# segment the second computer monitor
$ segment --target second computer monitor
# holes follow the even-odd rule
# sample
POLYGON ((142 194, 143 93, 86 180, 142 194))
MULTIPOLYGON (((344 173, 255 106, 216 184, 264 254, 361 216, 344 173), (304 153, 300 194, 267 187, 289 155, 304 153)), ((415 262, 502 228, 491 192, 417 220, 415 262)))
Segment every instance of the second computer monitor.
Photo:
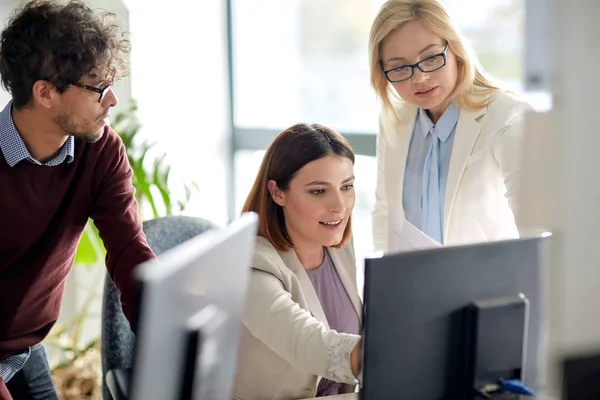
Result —
MULTIPOLYGON (((490 305, 500 299, 514 299, 513 304, 517 304, 524 296, 527 300, 527 326, 512 328, 487 317, 485 324, 495 325, 490 332, 493 338, 486 337, 487 356, 495 351, 499 363, 506 363, 508 354, 502 354, 502 344, 495 350, 493 340, 500 342, 519 340, 519 335, 524 336, 524 363, 522 371, 517 371, 532 389, 539 390, 544 357, 543 344, 544 332, 543 299, 542 291, 548 239, 540 237, 455 247, 448 247, 390 255, 366 260, 365 272, 364 358, 361 397, 368 400, 397 399, 457 400, 464 398, 466 343, 465 331, 466 321, 465 312, 473 302, 490 305)), ((482 361, 489 364, 490 359, 482 361)))

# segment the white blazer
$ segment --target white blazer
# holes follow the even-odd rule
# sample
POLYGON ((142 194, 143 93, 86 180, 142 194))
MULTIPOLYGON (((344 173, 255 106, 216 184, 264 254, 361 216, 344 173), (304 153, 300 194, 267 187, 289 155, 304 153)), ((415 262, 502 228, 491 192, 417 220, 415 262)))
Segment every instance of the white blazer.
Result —
MULTIPOLYGON (((489 105, 476 111, 461 108, 454 139, 444 199, 443 232, 445 244, 450 245, 490 241, 518 237, 518 227, 522 225, 517 202, 517 193, 520 189, 523 140, 523 123, 524 112, 532 107, 507 92, 500 91, 491 95, 493 99, 489 105)), ((373 234, 375 251, 388 251, 388 221, 405 217, 403 206, 403 187, 408 151, 417 115, 417 108, 404 103, 395 110, 383 110, 380 117, 380 129, 377 140, 378 175, 376 189, 376 200, 373 212, 373 234)), ((483 95, 478 95, 477 100, 484 99, 483 95)))
MULTIPOLYGON (((298 259, 294 250, 279 253, 266 238, 258 237, 248 289, 246 310, 242 319, 243 324, 233 398, 247 400, 284 400, 314 398, 320 377, 355 385, 356 381, 350 368, 350 354, 360 337, 356 335, 340 333, 330 329, 322 307, 308 275, 298 259)), ((357 288, 355 259, 351 241, 343 247, 327 249, 345 289, 360 319, 362 307, 357 288)), ((347 386, 346 391, 352 391, 354 386, 347 386)))

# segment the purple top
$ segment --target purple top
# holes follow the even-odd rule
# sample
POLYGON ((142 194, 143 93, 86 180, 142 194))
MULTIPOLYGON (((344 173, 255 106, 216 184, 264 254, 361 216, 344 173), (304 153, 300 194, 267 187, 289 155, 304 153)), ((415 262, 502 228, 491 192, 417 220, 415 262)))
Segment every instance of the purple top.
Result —
MULTIPOLYGON (((358 316, 336 270, 328 252, 324 249, 324 261, 320 266, 307 272, 331 329, 341 333, 360 334, 360 325, 358 316)), ((334 382, 326 379, 321 379, 317 391, 317 397, 339 394, 340 389, 343 384, 334 382)))

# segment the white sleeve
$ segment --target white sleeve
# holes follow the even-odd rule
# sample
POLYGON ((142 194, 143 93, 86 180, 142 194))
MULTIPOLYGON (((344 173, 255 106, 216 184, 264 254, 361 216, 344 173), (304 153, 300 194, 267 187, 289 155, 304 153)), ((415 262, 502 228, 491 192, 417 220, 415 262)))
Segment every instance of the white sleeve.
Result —
POLYGON ((341 333, 328 329, 308 312, 291 299, 291 295, 284 287, 280 280, 272 274, 253 268, 248 288, 247 308, 243 319, 243 323, 253 335, 281 357, 296 367, 308 373, 324 377, 333 381, 351 384, 357 383, 351 369, 350 355, 361 336, 341 333))
POLYGON ((506 190, 506 196, 515 219, 518 230, 522 233, 524 228, 524 221, 519 208, 519 198, 522 181, 523 148, 525 144, 524 137, 524 115, 531 107, 526 103, 521 103, 514 109, 512 114, 507 121, 504 127, 494 134, 491 139, 492 150, 495 158, 498 163, 506 190))

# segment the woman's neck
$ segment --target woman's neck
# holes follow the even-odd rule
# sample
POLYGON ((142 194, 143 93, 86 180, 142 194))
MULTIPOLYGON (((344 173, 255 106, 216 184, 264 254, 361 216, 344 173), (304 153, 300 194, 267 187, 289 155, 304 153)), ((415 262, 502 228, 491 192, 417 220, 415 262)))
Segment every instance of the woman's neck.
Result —
POLYGON ((324 259, 324 250, 323 246, 317 245, 318 246, 313 245, 309 246, 295 246, 294 249, 299 260, 305 270, 312 270, 317 268, 323 263, 324 259))
POLYGON ((437 124, 437 123, 445 111, 448 107, 451 101, 449 98, 442 103, 436 107, 426 110, 427 113, 433 124, 437 124))

